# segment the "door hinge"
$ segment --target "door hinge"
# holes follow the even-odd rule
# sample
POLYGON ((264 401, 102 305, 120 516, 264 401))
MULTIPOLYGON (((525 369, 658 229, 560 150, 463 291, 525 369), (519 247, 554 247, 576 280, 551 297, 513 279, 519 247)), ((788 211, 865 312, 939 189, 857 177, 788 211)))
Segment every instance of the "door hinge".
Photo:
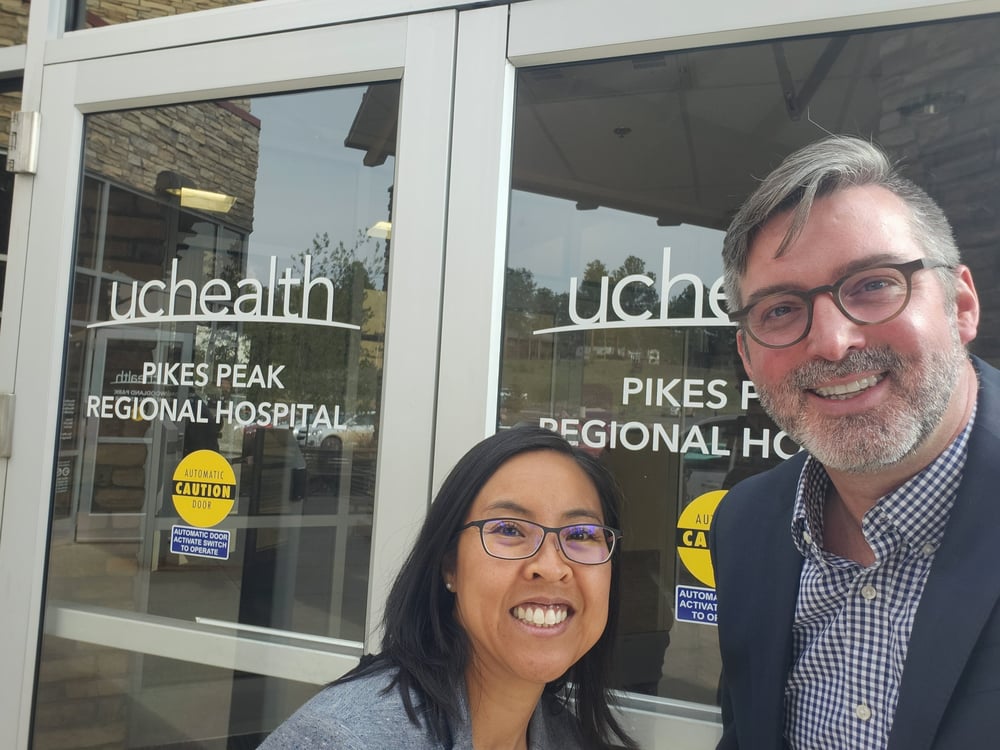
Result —
POLYGON ((16 174, 36 174, 37 170, 38 144, 40 128, 40 113, 33 111, 18 111, 12 113, 11 117, 9 135, 9 148, 7 158, 7 171, 16 174))
POLYGON ((14 413, 14 393, 0 393, 0 458, 9 458, 11 454, 14 413))

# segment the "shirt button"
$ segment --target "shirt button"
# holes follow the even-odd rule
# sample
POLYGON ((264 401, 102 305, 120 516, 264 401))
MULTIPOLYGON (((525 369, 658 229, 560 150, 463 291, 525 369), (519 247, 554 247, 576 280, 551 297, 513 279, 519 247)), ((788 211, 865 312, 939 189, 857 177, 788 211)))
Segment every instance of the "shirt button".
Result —
POLYGON ((924 544, 921 548, 921 554, 928 557, 932 555, 936 552, 937 546, 933 543, 928 542, 924 544))
POLYGON ((862 721, 866 721, 870 719, 872 715, 871 709, 865 704, 861 703, 856 706, 854 710, 855 716, 862 721))
POLYGON ((861 594, 863 598, 869 601, 873 599, 877 596, 877 591, 875 587, 871 584, 867 584, 861 588, 861 594))
POLYGON ((803 542, 807 545, 811 545, 813 541, 811 535, 808 531, 803 531, 802 538, 803 542))

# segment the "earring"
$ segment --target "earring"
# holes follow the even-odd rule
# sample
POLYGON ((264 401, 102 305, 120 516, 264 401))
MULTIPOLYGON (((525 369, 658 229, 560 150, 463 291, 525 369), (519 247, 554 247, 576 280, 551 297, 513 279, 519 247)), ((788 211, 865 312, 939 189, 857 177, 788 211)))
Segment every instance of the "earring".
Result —
POLYGON ((445 587, 449 592, 453 592, 454 590, 453 584, 450 582, 445 582, 445 587))

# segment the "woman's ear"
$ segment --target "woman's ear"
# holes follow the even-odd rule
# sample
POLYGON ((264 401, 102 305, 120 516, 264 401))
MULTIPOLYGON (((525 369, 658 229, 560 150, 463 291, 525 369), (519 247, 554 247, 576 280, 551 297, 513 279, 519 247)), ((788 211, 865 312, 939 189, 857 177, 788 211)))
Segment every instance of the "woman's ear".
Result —
POLYGON ((454 592, 455 582, 455 553, 452 551, 447 554, 442 562, 441 571, 442 578, 446 589, 450 592, 454 592))

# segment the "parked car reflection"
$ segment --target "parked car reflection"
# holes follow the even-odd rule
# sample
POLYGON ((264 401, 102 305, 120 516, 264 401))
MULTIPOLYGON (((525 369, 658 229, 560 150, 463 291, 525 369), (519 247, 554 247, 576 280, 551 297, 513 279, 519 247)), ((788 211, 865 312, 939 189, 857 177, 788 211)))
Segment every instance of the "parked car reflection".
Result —
POLYGON ((346 447, 364 448, 372 446, 377 418, 376 411, 365 411, 354 415, 341 422, 318 424, 314 421, 307 429, 301 425, 296 426, 293 431, 300 445, 310 448, 318 448, 326 450, 334 450, 346 447))

